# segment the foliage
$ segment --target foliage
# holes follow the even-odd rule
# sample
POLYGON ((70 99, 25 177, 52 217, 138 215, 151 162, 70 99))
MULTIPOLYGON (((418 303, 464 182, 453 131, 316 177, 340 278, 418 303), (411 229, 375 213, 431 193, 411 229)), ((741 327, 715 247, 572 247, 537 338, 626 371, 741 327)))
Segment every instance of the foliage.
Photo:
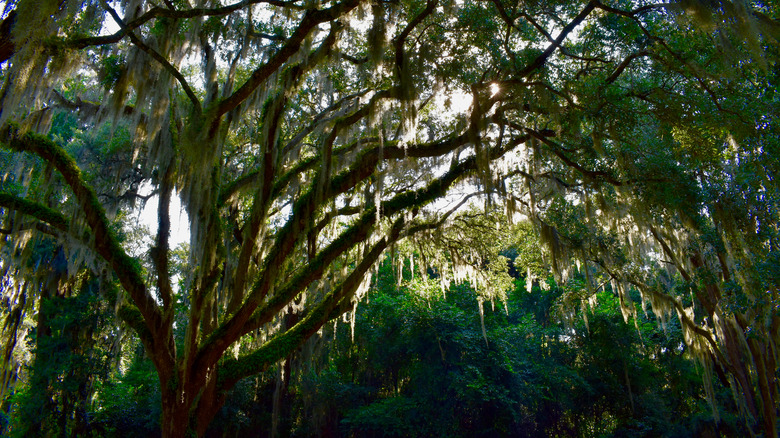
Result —
POLYGON ((11 421, 6 431, 9 436, 86 436, 92 433, 92 420, 89 416, 91 409, 90 400, 95 393, 95 386, 108 379, 109 361, 113 345, 108 339, 102 338, 97 330, 109 316, 104 304, 95 293, 98 288, 98 279, 87 279, 76 296, 53 296, 42 299, 35 334, 27 340, 36 342, 32 348, 35 358, 29 369, 30 380, 27 386, 21 388, 12 396, 10 405, 11 421))
POLYGON ((139 354, 124 373, 116 379, 106 382, 99 390, 99 394, 94 411, 93 426, 98 436, 117 437, 129 437, 141 435, 148 436, 159 436, 161 429, 159 423, 161 414, 160 407, 160 390, 152 363, 139 354))
MULTIPOLYGON (((370 292, 369 299, 358 311, 354 339, 348 326, 340 324, 319 371, 300 380, 301 418, 311 419, 312 409, 329 410, 332 422, 340 418, 340 433, 346 436, 670 436, 688 436, 715 430, 726 436, 742 436, 741 420, 732 416, 716 425, 709 415, 698 370, 688 357, 679 325, 671 321, 664 331, 652 316, 638 316, 638 329, 623 322, 616 294, 607 290, 598 294, 599 303, 589 311, 588 328, 582 319, 572 328, 553 316, 564 292, 554 285, 547 292, 536 287, 531 294, 525 291, 522 277, 508 296, 508 312, 500 308, 486 311, 487 341, 482 337, 476 298, 469 286, 453 286, 445 296, 437 286, 421 290, 419 281, 397 288, 388 263, 380 272, 378 287, 370 292), (537 302, 537 296, 553 297, 537 302)), ((322 434, 307 421, 298 424, 298 433, 307 436, 322 434)), ((716 384, 723 408, 734 409, 728 391, 716 384)))

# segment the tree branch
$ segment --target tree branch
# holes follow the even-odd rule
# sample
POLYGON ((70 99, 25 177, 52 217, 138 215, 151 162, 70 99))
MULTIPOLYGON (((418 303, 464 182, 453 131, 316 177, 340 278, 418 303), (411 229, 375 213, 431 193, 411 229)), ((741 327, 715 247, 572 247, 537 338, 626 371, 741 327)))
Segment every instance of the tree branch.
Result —
POLYGON ((624 59, 618 66, 614 72, 607 78, 605 82, 609 84, 613 83, 622 73, 629 65, 636 58, 648 56, 650 53, 644 50, 633 54, 624 59))
MULTIPOLYGON (((144 43, 141 39, 136 36, 132 30, 125 33, 129 36, 131 42, 154 59, 170 74, 179 82, 183 90, 193 105, 197 117, 202 113, 202 109, 200 101, 194 93, 183 75, 159 53, 144 43)), ((128 27, 114 9, 104 0, 102 0, 103 6, 109 13, 120 28, 128 27)))
POLYGON ((265 219, 267 209, 271 204, 273 184, 277 171, 279 156, 277 141, 277 135, 285 106, 287 102, 290 90, 296 88, 306 73, 327 57, 336 41, 338 33, 342 27, 338 22, 331 26, 331 30, 318 49, 304 61, 289 69, 285 70, 286 75, 281 80, 285 86, 285 90, 281 91, 273 100, 265 115, 263 122, 265 136, 262 147, 262 170, 263 181, 255 195, 251 209, 251 214, 247 224, 244 228, 243 242, 237 262, 228 313, 232 313, 243 301, 244 292, 250 260, 255 250, 256 242, 260 228, 265 219))
POLYGON ((322 302, 306 314, 300 322, 285 332, 276 336, 254 352, 237 359, 226 359, 218 369, 219 386, 222 391, 229 389, 241 379, 265 369, 282 358, 301 345, 310 337, 319 330, 321 326, 334 317, 332 312, 340 303, 351 298, 359 287, 368 271, 372 267, 389 244, 395 241, 400 237, 404 222, 403 218, 399 218, 396 222, 388 236, 382 239, 373 246, 369 252, 363 255, 360 262, 344 281, 326 295, 322 302))
MULTIPOLYGON (((316 185, 298 199, 293 209, 293 216, 277 234, 276 242, 266 256, 266 261, 259 277, 241 308, 204 342, 198 355, 200 364, 213 364, 230 345, 244 333, 249 319, 266 320, 289 302, 290 296, 282 296, 279 292, 259 310, 255 311, 275 281, 279 267, 305 232, 306 225, 319 204, 315 200, 316 185)), ((423 188, 413 191, 404 192, 383 203, 382 216, 389 217, 411 208, 418 208, 444 195, 453 184, 476 169, 476 157, 471 156, 444 175, 423 188)), ((325 193, 324 199, 329 199, 351 189, 359 182, 372 175, 380 159, 379 147, 362 155, 350 169, 334 177, 325 193)), ((376 211, 373 207, 365 213, 358 222, 340 236, 352 243, 341 248, 332 245, 327 247, 342 252, 358 242, 363 240, 375 222, 376 211)), ((321 262, 313 262, 309 264, 311 271, 293 284, 298 286, 310 277, 313 282, 338 253, 321 252, 321 262)), ((523 137, 512 140, 504 148, 489 150, 489 159, 495 159, 529 138, 523 137)), ((397 156, 385 147, 382 159, 403 158, 403 148, 399 148, 397 156)), ((297 293, 300 289, 292 288, 289 293, 297 293)))
POLYGON ((194 8, 179 10, 163 8, 155 6, 145 13, 138 17, 126 23, 126 28, 122 28, 114 34, 94 37, 77 38, 58 42, 53 44, 75 49, 81 49, 92 46, 96 46, 117 43, 135 29, 153 19, 158 18, 184 19, 211 16, 222 16, 227 15, 247 6, 263 3, 295 10, 304 10, 302 6, 296 5, 294 0, 289 2, 274 0, 245 0, 230 5, 217 8, 194 8))
POLYGON ((154 336, 161 324, 161 316, 156 302, 146 288, 139 263, 125 252, 113 232, 103 209, 94 190, 84 182, 80 170, 73 159, 60 147, 45 136, 29 133, 20 135, 17 127, 8 126, 0 133, 0 137, 12 150, 34 153, 56 168, 70 187, 85 217, 86 222, 95 236, 94 249, 111 266, 125 289, 129 294, 143 317, 144 323, 151 337, 146 337, 140 332, 150 352, 159 353, 157 340, 154 336))
POLYGON ((15 23, 17 14, 16 10, 12 10, 2 21, 0 24, 0 64, 10 59, 16 51, 12 36, 12 30, 15 23))
POLYGON ((531 63, 517 73, 516 76, 520 78, 526 77, 542 66, 557 48, 560 47, 563 42, 567 37, 593 10, 597 6, 598 2, 594 0, 591 0, 585 7, 569 24, 564 27, 558 36, 547 49, 531 63))
POLYGON ((628 182, 619 180, 613 176, 610 172, 605 171, 589 170, 574 161, 565 154, 566 148, 549 139, 544 133, 533 130, 529 128, 524 128, 525 131, 545 144, 549 146, 551 151, 563 161, 567 165, 575 169, 585 176, 597 180, 602 180, 616 186, 621 186, 626 184, 628 182))
POLYGON ((55 210, 38 203, 24 199, 8 193, 0 192, 0 207, 19 212, 26 215, 31 216, 40 221, 44 222, 61 231, 67 231, 69 224, 68 220, 59 212, 55 210))
POLYGON ((266 63, 254 70, 252 74, 243 85, 230 96, 220 101, 213 116, 215 120, 237 107, 256 89, 276 71, 293 55, 300 50, 302 42, 319 24, 334 20, 358 6, 360 0, 346 0, 329 8, 321 10, 307 10, 301 22, 282 48, 266 63))

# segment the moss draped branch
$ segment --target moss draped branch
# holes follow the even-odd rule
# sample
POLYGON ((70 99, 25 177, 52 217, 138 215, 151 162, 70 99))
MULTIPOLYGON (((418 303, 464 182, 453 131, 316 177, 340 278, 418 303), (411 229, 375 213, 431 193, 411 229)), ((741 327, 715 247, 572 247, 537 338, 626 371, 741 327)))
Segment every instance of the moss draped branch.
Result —
MULTIPOLYGON (((248 331, 248 327, 255 327, 277 312, 284 303, 302 289, 291 288, 287 297, 278 293, 260 310, 256 311, 275 281, 278 269, 304 233, 306 225, 320 204, 316 200, 315 189, 311 189, 300 197, 293 208, 293 216, 280 231, 273 246, 266 257, 262 272, 243 306, 205 341, 200 350, 198 361, 207 364, 214 363, 231 344, 248 331)), ((382 214, 387 217, 422 206, 445 195, 448 189, 456 182, 476 170, 477 160, 473 156, 466 159, 447 173, 421 189, 401 193, 383 203, 382 214)), ((380 159, 403 158, 403 147, 396 151, 385 149, 383 154, 378 148, 369 150, 359 157, 351 168, 333 177, 325 193, 325 199, 330 199, 353 188, 360 182, 372 175, 380 159)), ((365 239, 374 223, 375 213, 373 209, 366 212, 359 221, 341 235, 345 242, 329 246, 333 253, 325 250, 314 259, 318 262, 310 264, 310 272, 300 274, 302 283, 307 284, 315 280, 335 257, 365 239)), ((503 146, 489 151, 489 159, 495 159, 527 140, 527 135, 514 139, 503 146)), ((445 142, 454 149, 459 141, 445 142)))
POLYGON ((323 300, 303 317, 300 322, 287 331, 276 336, 257 350, 245 356, 235 359, 230 358, 224 361, 218 369, 218 383, 222 391, 230 388, 241 379, 266 369, 272 364, 285 357, 292 351, 300 346, 329 320, 336 316, 333 311, 342 303, 350 300, 364 279, 366 274, 389 244, 397 240, 400 236, 404 223, 404 219, 398 219, 394 225, 392 231, 373 246, 369 252, 362 257, 360 262, 344 281, 327 294, 323 300))
POLYGON ((125 27, 110 35, 91 37, 84 37, 52 42, 54 46, 61 45, 68 48, 81 49, 92 46, 97 46, 117 43, 135 29, 156 18, 182 19, 221 16, 227 15, 246 7, 262 3, 293 9, 301 10, 303 7, 296 5, 294 1, 289 2, 276 0, 244 0, 233 4, 215 8, 207 8, 169 9, 156 6, 138 17, 127 22, 125 27))
POLYGON ((5 192, 0 192, 0 207, 19 212, 26 215, 31 216, 40 221, 44 222, 61 231, 67 231, 69 226, 68 220, 60 213, 55 210, 38 203, 25 199, 16 196, 5 192))
MULTIPOLYGON (((0 135, 0 139, 13 150, 36 154, 58 170, 72 191, 95 238, 93 249, 106 261, 116 274, 122 285, 129 294, 143 317, 147 329, 139 333, 144 339, 151 351, 157 351, 155 334, 160 329, 162 320, 158 306, 146 288, 138 261, 128 255, 121 246, 116 236, 111 229, 110 224, 94 190, 85 182, 75 161, 59 146, 47 137, 31 133, 20 134, 15 126, 7 126, 0 135)), ((48 215, 44 210, 39 210, 41 215, 48 215)), ((32 205, 19 203, 23 207, 32 205)))
MULTIPOLYGON (((131 30, 126 32, 132 43, 156 61, 172 76, 176 79, 191 102, 195 110, 196 116, 200 115, 202 111, 200 102, 187 81, 181 73, 161 54, 149 46, 131 30)), ((118 26, 122 29, 126 29, 128 27, 114 9, 109 6, 106 2, 103 2, 104 6, 118 26)))
POLYGON ((319 64, 329 56, 338 38, 338 33, 342 27, 338 22, 331 26, 330 32, 318 48, 304 61, 285 71, 282 80, 286 88, 276 96, 265 115, 264 124, 268 133, 263 144, 262 165, 263 183, 255 194, 248 224, 244 230, 243 243, 239 255, 231 300, 228 312, 232 312, 241 304, 251 258, 255 250, 258 234, 272 199, 273 181, 278 169, 278 152, 277 136, 288 99, 290 90, 297 88, 307 72, 319 64))
MULTIPOLYGON (((224 360, 218 370, 219 387, 221 391, 229 390, 239 380, 267 369, 272 364, 282 359, 291 351, 300 346, 326 323, 352 308, 351 301, 356 291, 369 271, 389 245, 406 236, 438 227, 452 213, 452 209, 441 220, 409 226, 403 217, 397 219, 387 236, 381 239, 362 257, 360 262, 350 274, 313 309, 307 313, 301 321, 290 329, 278 335, 254 352, 242 357, 224 360)), ((424 202, 439 196, 425 196, 447 190, 439 184, 433 184, 426 189, 420 190, 418 199, 424 202)), ((373 223, 373 215, 377 213, 373 209, 364 215, 372 219, 369 223, 373 223)), ((264 319, 252 317, 251 323, 260 324, 264 319)), ((287 303, 291 294, 287 293, 287 297, 278 301, 287 303)), ((295 287, 296 282, 291 280, 287 287, 295 287)), ((262 315, 259 310, 255 315, 262 315)), ((451 177, 453 181, 459 179, 451 177)))
POLYGON ((335 20, 342 15, 350 11, 359 5, 360 0, 346 0, 329 8, 320 10, 308 10, 296 29, 280 50, 272 56, 270 60, 253 71, 251 75, 243 85, 228 97, 222 100, 218 105, 213 116, 215 120, 237 107, 286 62, 299 51, 304 40, 320 24, 335 20))

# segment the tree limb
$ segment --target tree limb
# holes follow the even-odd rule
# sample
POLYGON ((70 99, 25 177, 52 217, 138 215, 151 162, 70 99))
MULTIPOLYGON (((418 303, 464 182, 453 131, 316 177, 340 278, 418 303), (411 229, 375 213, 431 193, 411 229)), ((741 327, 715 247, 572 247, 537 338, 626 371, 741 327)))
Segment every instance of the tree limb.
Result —
POLYGON ((244 0, 231 5, 215 8, 168 9, 155 6, 140 16, 126 23, 126 28, 122 28, 114 34, 94 37, 86 37, 60 41, 52 44, 75 49, 81 49, 92 46, 97 46, 117 43, 135 29, 153 19, 158 18, 184 19, 211 16, 222 16, 227 15, 247 6, 263 3, 295 10, 304 10, 302 6, 296 5, 294 1, 287 2, 276 0, 244 0))
POLYGON ((528 76, 541 67, 542 67, 555 50, 560 47, 563 42, 568 36, 593 10, 597 6, 598 2, 594 0, 591 0, 579 14, 568 24, 564 27, 558 36, 547 48, 544 52, 537 57, 534 61, 515 74, 519 78, 523 78, 528 76))
POLYGON ((143 337, 149 351, 159 352, 158 340, 154 337, 161 324, 161 317, 158 306, 146 287, 138 262, 126 253, 113 232, 95 192, 83 179, 80 170, 74 160, 60 147, 45 136, 29 133, 20 135, 17 127, 7 126, 0 135, 1 139, 13 150, 34 153, 56 168, 74 193, 75 198, 84 214, 86 222, 95 236, 94 250, 111 266, 123 287, 129 294, 143 317, 146 328, 151 337, 143 337))
POLYGON ((300 50, 302 42, 319 24, 334 20, 358 6, 360 0, 346 0, 329 8, 321 10, 308 10, 299 25, 280 50, 272 56, 270 60, 253 71, 251 75, 243 85, 230 96, 220 101, 216 108, 213 116, 215 120, 237 107, 256 89, 276 71, 293 55, 300 50))
POLYGON ((19 212, 26 215, 31 216, 61 231, 67 231, 69 226, 68 220, 59 212, 55 210, 38 203, 24 199, 8 193, 0 192, 0 207, 19 212))

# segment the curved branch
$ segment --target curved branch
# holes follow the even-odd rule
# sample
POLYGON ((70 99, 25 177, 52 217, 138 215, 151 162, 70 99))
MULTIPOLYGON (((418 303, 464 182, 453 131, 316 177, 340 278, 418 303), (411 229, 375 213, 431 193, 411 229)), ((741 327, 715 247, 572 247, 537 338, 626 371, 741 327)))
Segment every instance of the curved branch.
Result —
POLYGON ((337 34, 342 26, 338 23, 331 25, 331 31, 316 51, 304 61, 285 71, 286 75, 282 80, 286 89, 274 98, 266 113, 263 121, 266 138, 262 147, 262 164, 263 182, 256 193, 252 204, 250 216, 244 229, 243 241, 235 271, 233 291, 228 309, 228 313, 234 311, 243 301, 244 291, 251 259, 255 251, 258 235, 265 218, 265 214, 271 204, 273 184, 278 168, 278 147, 276 139, 283 113, 287 102, 290 89, 295 89, 305 74, 328 56, 337 39, 337 34))
POLYGON ((658 291, 640 281, 629 279, 628 282, 641 289, 643 293, 647 293, 670 303, 675 309, 682 324, 686 326, 698 335, 705 339, 710 346, 712 354, 715 356, 720 364, 730 370, 734 369, 725 357, 712 333, 700 326, 687 315, 681 302, 666 294, 658 291))
POLYGON ((410 33, 428 16, 433 13, 438 3, 438 0, 428 0, 425 9, 413 19, 407 25, 395 39, 394 41, 395 49, 395 57, 396 65, 399 75, 404 70, 404 44, 410 33))
MULTIPOLYGON (((397 219, 387 236, 381 239, 367 253, 362 255, 360 262, 350 274, 334 290, 327 294, 319 305, 307 313, 301 321, 289 330, 276 336, 253 353, 236 359, 229 359, 223 363, 218 372, 220 391, 226 391, 242 378, 255 374, 265 369, 301 345, 327 322, 352 309, 351 300, 370 269, 389 246, 404 237, 440 226, 454 209, 435 222, 414 225, 404 231, 406 223, 403 217, 397 219)), ((262 319, 258 318, 251 321, 262 326, 262 319)))
POLYGON ((634 59, 650 55, 649 51, 641 51, 631 55, 626 58, 621 62, 613 73, 607 78, 605 82, 609 84, 613 83, 622 73, 629 65, 634 59))
MULTIPOLYGON (((219 328, 213 332, 203 344, 198 355, 200 364, 213 364, 229 346, 244 333, 250 320, 264 320, 276 313, 278 308, 289 302, 289 295, 282 295, 280 290, 259 311, 258 307, 276 280, 278 268, 304 234, 310 218, 318 208, 315 186, 299 198, 293 208, 293 216, 278 233, 275 244, 268 253, 261 274, 241 308, 219 328)), ((382 216, 390 217, 413 208, 418 208, 443 196, 454 183, 473 172, 477 167, 476 157, 471 156, 442 176, 421 189, 401 193, 382 204, 382 216)), ((324 193, 323 199, 330 199, 351 189, 373 173, 381 159, 404 158, 404 149, 400 147, 392 148, 385 147, 383 151, 378 147, 365 152, 349 170, 334 176, 324 193)), ((356 224, 342 234, 341 238, 346 239, 345 248, 363 240, 375 223, 376 211, 373 207, 366 212, 356 224)), ((293 285, 303 284, 306 278, 316 279, 335 256, 345 249, 331 245, 334 253, 323 251, 317 256, 321 261, 310 263, 306 276, 293 285)), ((526 141, 528 137, 520 137, 510 142, 504 147, 488 151, 490 160, 496 159, 521 143, 526 141)), ((294 287, 288 291, 293 297, 299 290, 294 287)), ((406 151, 411 153, 414 148, 409 147, 406 151)))
POLYGON ((135 29, 153 19, 158 18, 184 19, 210 16, 222 16, 227 15, 247 6, 263 3, 295 10, 303 10, 303 7, 295 4, 295 1, 288 2, 276 0, 245 0, 230 5, 217 8, 193 8, 181 10, 168 9, 155 6, 145 13, 127 23, 126 28, 122 28, 114 34, 94 37, 90 37, 78 38, 59 42, 53 44, 75 49, 81 49, 92 46, 96 46, 117 43, 135 29))
POLYGON ((158 306, 146 287, 138 261, 127 255, 112 230, 103 208, 98 199, 94 189, 86 184, 76 163, 63 149, 45 136, 29 133, 20 136, 16 127, 8 126, 3 131, 0 137, 12 150, 34 153, 55 167, 61 174, 73 192, 76 200, 84 214, 86 222, 95 236, 94 251, 107 261, 118 277, 124 289, 128 292, 143 318, 143 322, 151 336, 147 338, 139 331, 152 352, 160 352, 155 335, 161 324, 161 316, 158 306))
POLYGON ((227 359, 218 369, 218 375, 220 390, 226 390, 230 388, 241 379, 265 369, 282 358, 301 345, 327 322, 334 317, 333 310, 337 308, 339 304, 351 298, 359 287, 365 276, 388 245, 399 238, 404 223, 403 219, 399 219, 394 226, 390 235, 376 243, 344 281, 325 296, 322 302, 306 314, 300 322, 285 332, 276 336, 252 353, 237 359, 227 359))
POLYGON ((595 180, 602 180, 616 186, 621 186, 626 184, 626 182, 616 179, 610 172, 602 171, 588 170, 578 163, 569 158, 564 152, 565 148, 551 140, 545 135, 542 133, 528 128, 524 128, 530 135, 539 140, 551 148, 549 149, 567 165, 575 169, 585 176, 586 176, 595 180))

